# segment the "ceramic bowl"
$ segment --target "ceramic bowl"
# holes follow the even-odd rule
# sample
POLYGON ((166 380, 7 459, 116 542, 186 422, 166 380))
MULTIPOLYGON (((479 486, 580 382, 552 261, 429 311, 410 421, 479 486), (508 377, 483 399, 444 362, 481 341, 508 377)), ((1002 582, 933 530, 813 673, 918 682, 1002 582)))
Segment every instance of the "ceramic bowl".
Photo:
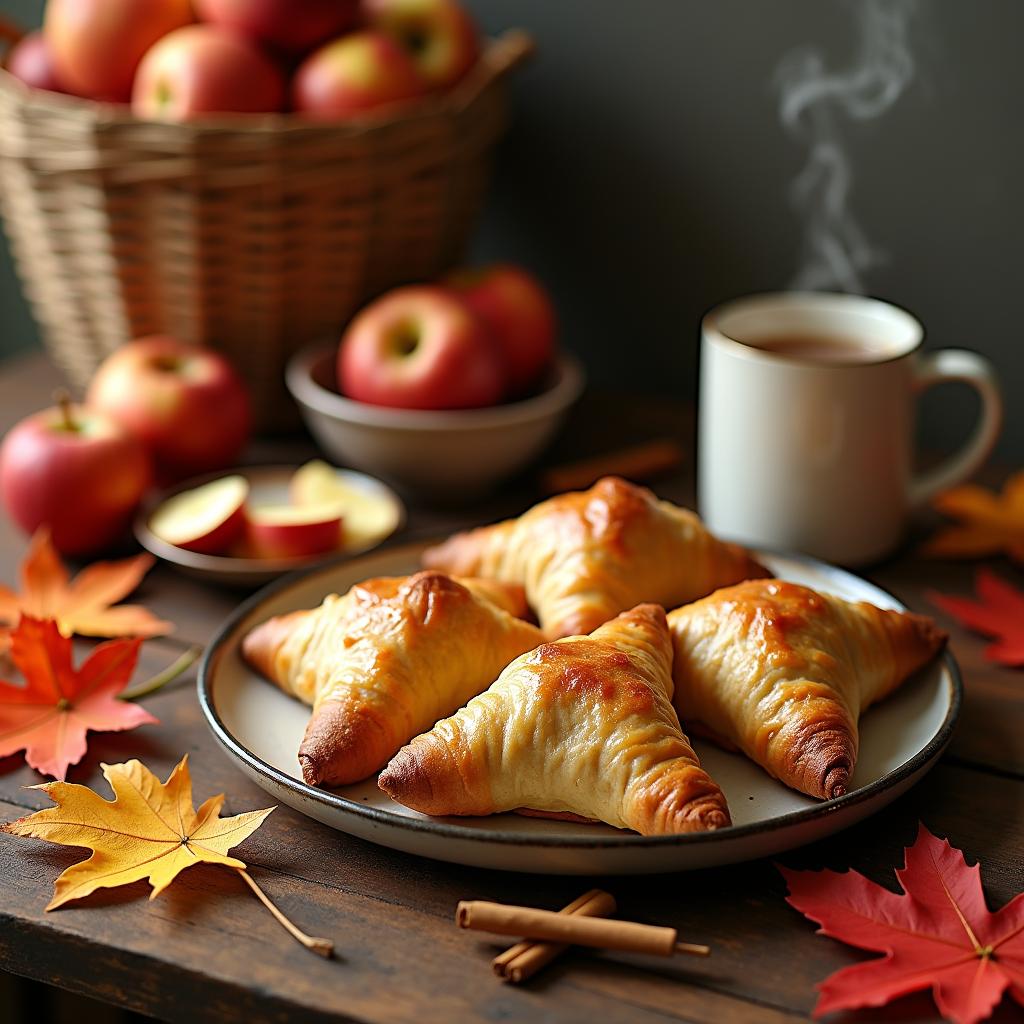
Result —
POLYGON ((541 393, 523 400, 480 409, 427 411, 390 408, 358 402, 340 395, 334 387, 334 350, 320 347, 299 352, 290 362, 286 374, 287 385, 316 441, 332 460, 374 474, 407 494, 452 501, 483 494, 528 465, 550 442, 584 387, 584 373, 578 361, 563 353, 558 358, 541 393))

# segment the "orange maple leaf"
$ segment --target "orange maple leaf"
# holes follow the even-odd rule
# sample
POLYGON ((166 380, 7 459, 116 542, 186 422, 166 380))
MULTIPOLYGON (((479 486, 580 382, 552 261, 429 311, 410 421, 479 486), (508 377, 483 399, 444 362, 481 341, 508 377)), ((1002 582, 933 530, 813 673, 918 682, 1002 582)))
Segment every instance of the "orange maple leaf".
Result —
POLYGON ((1000 495, 977 485, 967 485, 953 489, 939 496, 933 503, 936 509, 950 518, 959 520, 959 524, 942 528, 921 547, 921 554, 942 558, 980 558, 1004 553, 1024 564, 1024 470, 1009 478, 1000 495))
POLYGON ((77 671, 72 665, 71 639, 60 634, 55 623, 22 616, 12 635, 11 656, 27 683, 23 686, 0 681, 0 758, 24 750, 27 763, 42 773, 63 780, 69 765, 78 763, 87 751, 87 731, 119 731, 158 721, 137 704, 118 699, 134 672, 141 639, 112 640, 96 647, 77 671))
POLYGON ((98 637, 117 637, 134 636, 146 638, 171 633, 174 628, 172 623, 159 619, 146 609, 136 605, 112 606, 136 588, 155 560, 148 554, 114 562, 99 562, 85 568, 72 580, 52 544, 48 530, 44 527, 35 532, 21 570, 22 589, 20 595, 0 584, 0 654, 9 649, 11 632, 22 614, 41 619, 54 619, 64 637, 76 634, 98 637))

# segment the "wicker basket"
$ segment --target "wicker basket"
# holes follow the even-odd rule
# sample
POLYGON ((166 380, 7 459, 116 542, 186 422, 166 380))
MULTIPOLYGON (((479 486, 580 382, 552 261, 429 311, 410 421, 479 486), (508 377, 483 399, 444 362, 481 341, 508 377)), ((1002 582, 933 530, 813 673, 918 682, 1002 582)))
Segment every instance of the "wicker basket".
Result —
POLYGON ((432 278, 459 259, 480 208, 488 175, 489 153, 506 124, 505 75, 533 49, 529 37, 515 31, 489 43, 477 67, 453 90, 398 113, 346 125, 314 123, 291 115, 224 117, 187 125, 139 121, 123 108, 28 89, 0 70, 0 201, 18 272, 51 356, 77 388, 82 388, 105 355, 128 339, 160 331, 225 351, 249 381, 261 428, 275 428, 295 422, 293 408, 283 386, 283 366, 292 352, 314 338, 334 336, 359 306, 391 285, 432 278))

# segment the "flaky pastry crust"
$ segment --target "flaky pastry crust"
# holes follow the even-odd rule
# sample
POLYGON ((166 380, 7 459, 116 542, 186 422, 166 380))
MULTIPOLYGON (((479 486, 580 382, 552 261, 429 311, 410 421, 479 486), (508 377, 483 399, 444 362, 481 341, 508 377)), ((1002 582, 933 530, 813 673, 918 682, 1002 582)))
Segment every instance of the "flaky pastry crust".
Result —
POLYGON ((523 610, 522 591, 490 581, 455 580, 439 572, 425 571, 410 577, 377 578, 355 586, 343 596, 329 595, 318 608, 273 618, 252 630, 242 642, 245 660, 290 694, 314 706, 298 755, 304 778, 310 784, 343 785, 366 778, 380 769, 403 744, 481 692, 513 658, 544 641, 540 630, 505 610, 523 610))
POLYGON ((871 704, 887 695, 943 648, 947 636, 924 616, 853 603, 781 580, 753 580, 721 590, 700 601, 670 612, 668 619, 674 642, 675 708, 688 727, 738 748, 772 775, 793 788, 823 800, 847 793, 858 755, 858 717, 871 704))
POLYGON ((716 540, 693 512, 656 498, 650 491, 615 477, 605 477, 587 491, 563 494, 541 503, 517 519, 461 533, 424 553, 424 565, 447 572, 521 584, 546 634, 551 638, 589 633, 619 613, 645 601, 672 607, 701 597, 718 588, 751 577, 769 575, 742 547, 716 540))
POLYGON ((543 645, 513 661, 487 691, 399 751, 379 777, 379 787, 400 803, 430 815, 482 815, 525 808, 551 815, 590 819, 652 835, 711 829, 729 825, 728 809, 721 790, 701 767, 672 707, 671 642, 663 608, 644 604, 611 620, 587 637, 571 637, 543 645))

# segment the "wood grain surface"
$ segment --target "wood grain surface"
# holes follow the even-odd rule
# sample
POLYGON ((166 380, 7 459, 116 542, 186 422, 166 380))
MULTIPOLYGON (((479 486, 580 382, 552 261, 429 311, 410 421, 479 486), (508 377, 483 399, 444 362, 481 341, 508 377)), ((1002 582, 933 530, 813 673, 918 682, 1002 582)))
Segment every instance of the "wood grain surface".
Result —
MULTIPOLYGON (((814 983, 862 955, 822 936, 784 902, 783 880, 769 861, 678 875, 584 879, 526 876, 452 866, 393 852, 333 831, 282 806, 237 851, 269 895, 306 931, 335 939, 338 956, 325 962, 303 950, 282 931, 232 872, 207 865, 190 869, 152 903, 145 882, 96 894, 50 914, 43 913, 56 873, 82 857, 82 852, 0 834, 0 968, 161 1018, 194 1021, 494 1022, 640 1022, 673 1020, 761 1024, 806 1019, 815 1001, 814 983), (682 938, 713 946, 708 960, 666 961, 638 956, 571 952, 522 987, 504 985, 491 974, 490 959, 505 944, 455 929, 452 918, 457 899, 498 900, 558 909, 593 884, 615 893, 622 917, 680 928, 682 938)), ((1024 674, 989 666, 980 656, 985 643, 936 615, 951 632, 967 689, 963 717, 950 751, 925 780, 881 813, 841 834, 780 858, 794 868, 856 868, 882 884, 895 885, 894 872, 920 821, 981 861, 990 906, 998 907, 1024 887, 1024 674)), ((226 791, 225 815, 268 805, 270 798, 237 771, 216 746, 198 711, 192 672, 144 703, 161 722, 127 734, 93 735, 86 761, 69 772, 69 780, 105 789, 98 765, 138 757, 162 777, 188 752, 197 800, 226 791)), ((595 453, 619 440, 625 444, 653 436, 687 438, 689 415, 681 406, 615 402, 615 418, 599 398, 583 404, 550 460, 595 453)), ((233 590, 205 587, 160 566, 149 575, 137 598, 180 626, 175 640, 205 643, 242 596, 233 590)), ((909 548, 865 574, 915 608, 933 612, 924 596, 930 587, 959 593, 970 586, 972 567, 916 560, 909 548)), ((472 510, 413 511, 403 541, 520 511, 535 499, 535 477, 528 477, 472 510)), ((0 376, 0 430, 47 402, 56 377, 39 356, 5 364, 0 376)), ((16 758, 0 759, 0 820, 8 821, 48 804, 43 794, 23 788, 43 780, 16 758)), ((0 522, 0 581, 14 581, 25 542, 6 519, 0 522)), ((918 995, 881 1014, 844 1018, 913 1021, 937 1019, 929 998, 918 995)), ((303 440, 261 446, 254 461, 300 460, 312 452, 303 440)), ((168 663, 178 652, 174 642, 147 643, 138 679, 168 663)), ((659 493, 678 501, 693 499, 690 468, 658 484, 659 493)), ((1019 1020, 1015 1010, 1003 1006, 992 1020, 1019 1020)), ((998 570, 1021 585, 1023 575, 1004 564, 998 570)))

